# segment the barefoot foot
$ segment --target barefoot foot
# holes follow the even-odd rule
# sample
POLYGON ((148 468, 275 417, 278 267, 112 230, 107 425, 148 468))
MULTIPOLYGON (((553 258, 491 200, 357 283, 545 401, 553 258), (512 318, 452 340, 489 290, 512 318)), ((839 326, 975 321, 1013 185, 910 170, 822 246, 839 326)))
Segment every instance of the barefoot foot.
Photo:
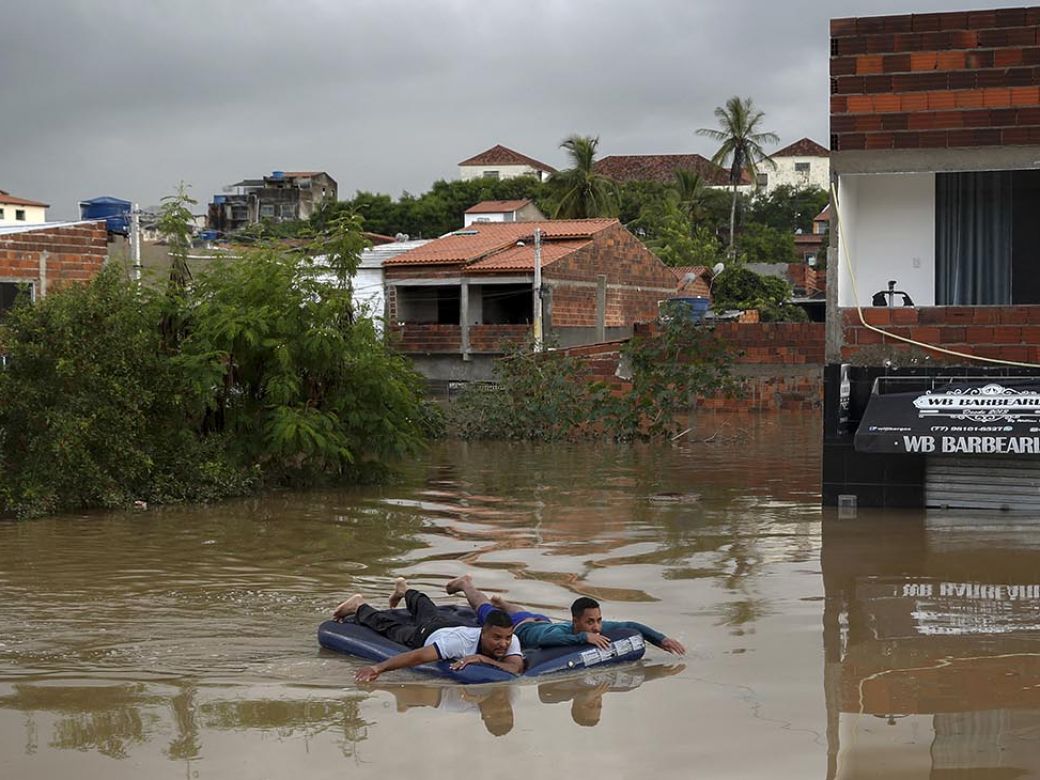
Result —
POLYGON ((503 597, 499 594, 494 594, 489 597, 490 603, 497 609, 504 609, 505 601, 503 597))
POLYGON ((396 608, 405 595, 408 589, 408 585, 406 579, 403 577, 397 577, 394 581, 394 589, 389 598, 389 607, 392 609, 396 608))
POLYGON ((464 591, 466 586, 471 583, 471 575, 467 574, 453 579, 446 583, 445 588, 446 593, 450 595, 464 591))
POLYGON ((350 616, 354 615, 359 607, 365 602, 364 596, 359 593, 350 597, 350 598, 338 605, 331 615, 334 620, 341 621, 350 616))

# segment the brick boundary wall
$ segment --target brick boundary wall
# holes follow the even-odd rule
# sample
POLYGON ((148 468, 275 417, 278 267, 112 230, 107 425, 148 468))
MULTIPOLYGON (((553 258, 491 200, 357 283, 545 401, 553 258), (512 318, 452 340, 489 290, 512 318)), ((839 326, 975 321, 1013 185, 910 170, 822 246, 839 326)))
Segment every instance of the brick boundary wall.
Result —
MULTIPOLYGON (((868 323, 896 335, 970 355, 1019 362, 1040 363, 1040 306, 978 307, 943 307, 903 308, 872 307, 863 309, 864 317, 868 323)), ((850 362, 876 364, 880 357, 928 356, 929 360, 939 363, 966 364, 967 360, 910 345, 863 327, 856 309, 846 308, 841 310, 843 329, 842 359, 850 362)))
MULTIPOLYGON (((743 390, 742 397, 732 398, 717 396, 698 399, 697 408, 730 413, 761 413, 800 410, 822 409, 825 325, 821 323, 722 323, 712 328, 714 335, 727 343, 734 352, 734 375, 740 380, 743 390)), ((631 384, 616 377, 623 342, 615 342, 571 348, 563 352, 582 360, 593 379, 608 382, 617 393, 631 390, 631 384)), ((639 331, 645 333, 649 326, 640 326, 639 331)))
POLYGON ((37 294, 49 292, 71 282, 89 281, 100 271, 107 258, 107 233, 104 221, 28 231, 0 235, 0 279, 32 282, 37 285, 37 294), (41 260, 46 252, 46 290, 40 290, 41 260))
POLYGON ((389 329, 392 339, 392 343, 395 349, 403 353, 461 353, 461 329, 460 325, 444 324, 409 324, 406 326, 392 325, 389 329))

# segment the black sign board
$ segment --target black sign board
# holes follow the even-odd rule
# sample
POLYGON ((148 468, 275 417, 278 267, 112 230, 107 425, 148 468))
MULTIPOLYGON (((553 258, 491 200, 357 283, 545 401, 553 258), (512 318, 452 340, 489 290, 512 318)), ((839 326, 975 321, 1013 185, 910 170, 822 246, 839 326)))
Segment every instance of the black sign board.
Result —
POLYGON ((911 453, 941 455, 1040 455, 1040 377, 1026 381, 1010 379, 952 383, 924 391, 879 393, 872 395, 855 435, 854 446, 857 451, 871 453, 911 453))

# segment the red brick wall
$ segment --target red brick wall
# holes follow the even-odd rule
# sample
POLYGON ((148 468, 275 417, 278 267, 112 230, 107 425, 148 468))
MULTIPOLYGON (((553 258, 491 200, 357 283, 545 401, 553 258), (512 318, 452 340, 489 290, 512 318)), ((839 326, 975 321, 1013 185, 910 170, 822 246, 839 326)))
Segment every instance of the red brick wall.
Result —
MULTIPOLYGON (((721 396, 702 398, 697 401, 698 407, 722 412, 768 412, 822 408, 823 399, 822 371, 824 360, 825 325, 820 323, 725 323, 714 327, 713 334, 724 341, 734 352, 734 373, 743 388, 739 398, 721 396)), ((610 342, 605 344, 570 348, 564 352, 582 360, 593 379, 607 382, 617 392, 628 392, 632 384, 615 377, 623 342, 610 342)))
POLYGON ((997 10, 840 19, 831 20, 831 148, 835 151, 871 149, 974 147, 1040 144, 1040 7, 997 10))
POLYGON ((587 284, 579 286, 565 285, 566 280, 595 283, 600 275, 606 276, 606 327, 619 327, 656 319, 658 301, 675 294, 677 283, 674 273, 619 223, 596 234, 589 245, 546 268, 544 274, 546 281, 554 282, 552 297, 552 323, 554 327, 595 326, 596 288, 587 284))
POLYGON ((36 283, 39 294, 41 256, 47 252, 46 265, 47 292, 72 282, 88 281, 99 272, 107 257, 107 234, 104 221, 77 225, 0 235, 0 277, 10 280, 15 279, 36 283))
POLYGON ((415 353, 461 353, 461 327, 457 325, 431 324, 409 324, 403 327, 395 325, 390 327, 394 345, 400 352, 415 353))
POLYGON ((507 351, 510 345, 523 342, 532 335, 532 326, 526 325, 494 324, 496 325, 471 325, 469 330, 471 351, 481 353, 501 353, 507 351))
MULTIPOLYGON (((896 335, 970 355, 1020 362, 1040 362, 1040 306, 1015 306, 1011 307, 943 307, 901 308, 873 307, 862 309, 868 323, 896 335)), ((856 361, 875 360, 882 354, 896 356, 923 352, 937 362, 966 364, 971 361, 913 346, 885 336, 862 326, 856 309, 842 309, 843 339, 842 356, 844 360, 856 361)))

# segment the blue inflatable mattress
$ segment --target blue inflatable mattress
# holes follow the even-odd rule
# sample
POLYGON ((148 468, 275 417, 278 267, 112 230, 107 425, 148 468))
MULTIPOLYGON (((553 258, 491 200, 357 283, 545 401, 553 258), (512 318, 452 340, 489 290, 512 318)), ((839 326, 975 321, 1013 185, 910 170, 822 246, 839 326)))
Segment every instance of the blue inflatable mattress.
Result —
MULTIPOLYGON (((525 676, 538 676, 564 671, 576 671, 638 660, 645 654, 644 638, 637 632, 627 628, 605 633, 613 642, 608 649, 602 650, 587 644, 529 650, 525 651, 525 676)), ((349 618, 345 622, 327 621, 318 627, 318 641, 322 647, 368 660, 378 662, 409 650, 349 618)), ((465 684, 481 684, 507 681, 516 679, 515 675, 487 665, 472 664, 458 671, 451 670, 451 660, 443 660, 414 667, 415 671, 438 676, 465 684)), ((440 610, 463 625, 478 626, 474 612, 468 608, 453 606, 441 606, 440 610)), ((403 615, 407 615, 406 610, 398 610, 403 615)))

